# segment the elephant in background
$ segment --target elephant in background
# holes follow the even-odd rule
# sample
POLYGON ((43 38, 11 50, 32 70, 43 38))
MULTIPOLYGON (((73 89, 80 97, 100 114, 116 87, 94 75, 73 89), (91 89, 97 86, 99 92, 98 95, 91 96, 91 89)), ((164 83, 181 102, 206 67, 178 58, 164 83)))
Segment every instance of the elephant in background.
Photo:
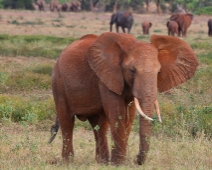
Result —
MULTIPOLYGON (((156 35, 151 35, 151 44, 137 40, 131 34, 105 32, 99 36, 92 34, 85 35, 64 49, 56 63, 52 75, 52 88, 57 114, 55 123, 51 129, 52 135, 49 142, 52 142, 60 126, 61 128, 63 141, 62 156, 65 162, 73 161, 74 152, 73 145, 73 131, 75 118, 85 122, 87 119, 93 128, 96 144, 96 159, 98 163, 103 163, 108 164, 110 160, 113 165, 120 165, 125 161, 128 138, 131 130, 135 114, 135 105, 137 102, 137 109, 151 119, 154 105, 157 100, 158 92, 166 91, 186 81, 192 77, 198 65, 198 60, 191 47, 184 41, 176 37, 156 35), (107 139, 107 134, 109 126, 111 133, 112 143, 111 160, 109 157, 109 149, 107 139)), ((139 138, 140 136, 139 151, 137 158, 138 164, 143 164, 145 160, 149 147, 149 138, 151 134, 151 122, 140 115, 139 120, 139 138)))
POLYGON ((70 10, 72 10, 70 11, 77 12, 81 10, 81 2, 79 1, 73 1, 72 3, 71 1, 70 10))
POLYGON ((152 23, 148 21, 144 21, 142 24, 143 35, 148 35, 149 33, 149 32, 150 27, 151 29, 152 23))
POLYGON ((175 34, 179 36, 178 27, 178 23, 174 21, 167 21, 167 25, 166 23, 168 29, 168 33, 169 37, 170 35, 175 36, 175 34))
POLYGON ((72 4, 70 2, 66 2, 62 4, 62 11, 67 12, 69 12, 72 4))
POLYGON ((61 12, 62 10, 62 4, 58 4, 56 9, 57 9, 58 12, 61 12))
POLYGON ((186 37, 187 30, 190 25, 191 25, 191 21, 192 21, 194 17, 192 14, 188 14, 188 13, 186 14, 173 14, 170 18, 171 21, 175 21, 177 22, 179 27, 178 28, 178 34, 179 36, 182 35, 182 37, 186 37))
POLYGON ((111 16, 110 27, 110 32, 112 32, 112 26, 115 22, 116 27, 116 31, 118 34, 119 30, 119 26, 121 27, 123 32, 125 33, 125 28, 129 29, 128 30, 128 33, 130 33, 131 28, 133 24, 134 20, 132 13, 128 12, 117 12, 111 16))
POLYGON ((212 19, 209 19, 208 22, 208 36, 211 37, 212 37, 212 19))
POLYGON ((46 3, 45 0, 37 0, 36 3, 36 4, 38 7, 39 11, 45 11, 45 7, 46 3))
POLYGON ((51 0, 50 3, 50 11, 54 12, 54 10, 57 10, 58 12, 58 7, 59 1, 57 0, 51 0))

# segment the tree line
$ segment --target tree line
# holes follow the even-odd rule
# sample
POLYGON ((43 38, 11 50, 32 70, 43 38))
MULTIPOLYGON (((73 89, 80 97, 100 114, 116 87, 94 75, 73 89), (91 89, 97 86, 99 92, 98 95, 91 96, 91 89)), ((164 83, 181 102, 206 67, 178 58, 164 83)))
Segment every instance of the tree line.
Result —
MULTIPOLYGON (((194 0, 78 0, 80 1, 82 5, 82 9, 86 11, 92 11, 96 9, 102 9, 102 11, 111 11, 111 12, 115 10, 128 10, 130 9, 136 12, 141 13, 148 13, 149 11, 149 5, 153 2, 156 4, 158 13, 163 13, 167 11, 173 12, 177 9, 178 5, 182 6, 185 10, 187 12, 191 12, 199 14, 212 14, 212 1, 210 0, 198 0, 200 1, 194 0)), ((14 9, 20 9, 33 10, 34 8, 32 4, 37 0, 0 0, 0 8, 9 9, 7 8, 14 9)), ((60 3, 73 1, 75 0, 58 0, 61 2, 60 3)), ((51 1, 49 0, 45 0, 47 4, 51 1)))

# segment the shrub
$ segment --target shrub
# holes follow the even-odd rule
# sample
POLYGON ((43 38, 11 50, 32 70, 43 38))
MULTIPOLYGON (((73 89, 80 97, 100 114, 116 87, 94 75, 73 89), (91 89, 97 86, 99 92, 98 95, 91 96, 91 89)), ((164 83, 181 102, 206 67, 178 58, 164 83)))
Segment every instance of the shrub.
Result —
POLYGON ((47 75, 41 75, 37 73, 34 73, 25 71, 22 71, 18 72, 14 72, 10 75, 5 83, 5 84, 7 87, 8 88, 23 90, 27 90, 38 89, 49 89, 51 86, 51 77, 47 75))
POLYGON ((54 102, 53 102, 52 98, 47 99, 43 100, 32 98, 34 99, 26 99, 22 97, 6 95, 0 95, 0 104, 1 102, 0 109, 0 121, 7 119, 7 120, 17 122, 22 121, 26 121, 30 123, 35 124, 39 121, 44 121, 42 120, 50 119, 54 116, 55 110, 54 102))
POLYGON ((194 13, 194 14, 199 15, 203 14, 204 15, 212 15, 212 6, 209 6, 205 7, 201 7, 195 10, 194 13))

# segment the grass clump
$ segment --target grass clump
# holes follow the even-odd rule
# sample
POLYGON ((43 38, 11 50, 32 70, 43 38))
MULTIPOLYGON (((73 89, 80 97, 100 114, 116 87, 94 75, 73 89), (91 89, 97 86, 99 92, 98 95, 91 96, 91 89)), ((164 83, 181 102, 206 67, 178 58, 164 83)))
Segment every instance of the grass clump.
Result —
POLYGON ((46 58, 50 58, 53 59, 58 58, 62 50, 69 44, 75 40, 76 39, 70 38, 66 38, 49 36, 45 36, 27 35, 16 36, 4 35, 0 35, 1 44, 0 45, 0 54, 2 55, 14 57, 19 56, 28 56, 26 57, 32 56, 36 57, 38 56, 46 58))
POLYGON ((44 99, 46 100, 41 100, 38 98, 27 99, 19 96, 4 95, 0 95, 0 104, 1 102, 0 109, 0 121, 18 122, 23 121, 33 124, 37 124, 39 122, 37 121, 42 121, 48 119, 52 119, 53 115, 54 117, 55 109, 54 104, 52 98, 44 99))
POLYGON ((32 72, 35 73, 43 74, 51 76, 52 75, 53 65, 49 64, 45 63, 47 64, 40 64, 36 66, 33 68, 32 67, 32 72))
POLYGON ((7 85, 7 89, 9 88, 15 90, 13 89, 24 90, 41 89, 50 89, 51 85, 51 77, 48 75, 44 75, 46 74, 40 75, 39 73, 35 73, 29 72, 22 71, 18 72, 14 72, 8 77, 6 82, 5 83, 6 87, 7 85))

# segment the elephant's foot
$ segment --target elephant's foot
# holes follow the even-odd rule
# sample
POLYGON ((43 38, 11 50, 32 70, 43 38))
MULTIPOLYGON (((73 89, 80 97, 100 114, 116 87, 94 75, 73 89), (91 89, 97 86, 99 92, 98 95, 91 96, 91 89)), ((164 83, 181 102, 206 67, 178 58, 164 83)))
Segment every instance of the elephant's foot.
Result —
POLYGON ((140 165, 144 164, 144 163, 146 159, 146 154, 147 153, 143 152, 142 153, 137 155, 137 161, 138 165, 140 165))
POLYGON ((109 164, 109 158, 103 158, 97 157, 96 160, 98 164, 102 164, 107 165, 109 164))
POLYGON ((63 163, 67 164, 75 162, 74 161, 74 155, 73 154, 69 154, 67 155, 62 155, 63 159, 63 161, 62 159, 63 163))
POLYGON ((103 164, 108 165, 109 163, 109 152, 107 148, 105 148, 105 150, 101 153, 98 154, 97 152, 96 159, 97 163, 99 164, 103 164))
POLYGON ((126 156, 125 156, 118 154, 113 154, 112 152, 111 163, 111 164, 116 166, 120 165, 124 163, 126 159, 126 156))

